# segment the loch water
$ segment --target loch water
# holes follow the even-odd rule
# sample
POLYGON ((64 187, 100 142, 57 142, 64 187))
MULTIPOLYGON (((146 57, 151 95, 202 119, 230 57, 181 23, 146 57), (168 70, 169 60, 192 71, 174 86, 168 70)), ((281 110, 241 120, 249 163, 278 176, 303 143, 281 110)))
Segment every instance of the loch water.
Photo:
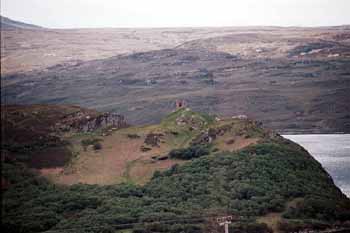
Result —
POLYGON ((332 177, 336 185, 341 189, 343 193, 350 197, 350 134, 305 134, 303 135, 284 135, 282 136, 293 141, 299 144, 305 148, 315 159, 319 161, 326 170, 332 177))

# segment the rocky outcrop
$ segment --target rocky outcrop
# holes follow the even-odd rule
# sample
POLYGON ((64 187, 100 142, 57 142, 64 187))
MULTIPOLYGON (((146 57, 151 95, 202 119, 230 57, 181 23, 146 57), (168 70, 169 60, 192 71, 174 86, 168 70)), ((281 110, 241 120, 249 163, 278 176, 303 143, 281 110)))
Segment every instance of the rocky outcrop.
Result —
POLYGON ((217 136, 221 136, 225 134, 227 132, 231 130, 232 126, 230 125, 226 125, 216 128, 210 128, 199 135, 191 142, 192 145, 196 145, 200 144, 201 145, 205 145, 212 142, 212 141, 216 139, 217 136))
POLYGON ((161 140, 164 136, 163 134, 151 133, 147 135, 144 142, 146 144, 153 147, 159 147, 161 142, 161 140))
POLYGON ((109 128, 114 128, 118 129, 122 128, 127 127, 128 124, 127 124, 125 119, 124 116, 118 114, 112 113, 105 113, 93 118, 88 117, 84 120, 79 122, 74 122, 76 123, 72 125, 72 128, 82 132, 90 132, 94 131, 98 129, 109 128))
POLYGON ((82 112, 78 112, 73 115, 66 117, 55 125, 56 129, 63 132, 71 131, 84 132, 91 132, 97 130, 97 129, 112 128, 118 129, 127 127, 128 125, 124 117, 124 116, 114 113, 107 113, 88 115, 82 112))
POLYGON ((116 130, 128 126, 124 117, 121 115, 113 113, 101 113, 91 109, 82 108, 78 106, 64 105, 7 105, 2 107, 1 122, 3 127, 4 137, 2 140, 2 147, 9 151, 20 152, 26 153, 34 150, 64 144, 64 133, 91 132, 100 129, 116 130))

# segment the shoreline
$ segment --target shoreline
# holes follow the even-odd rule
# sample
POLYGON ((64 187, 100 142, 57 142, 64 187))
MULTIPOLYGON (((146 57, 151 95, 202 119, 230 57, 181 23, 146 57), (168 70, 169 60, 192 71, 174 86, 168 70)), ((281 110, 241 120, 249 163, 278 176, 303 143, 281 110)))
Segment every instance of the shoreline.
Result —
POLYGON ((294 142, 300 145, 308 151, 326 170, 331 176, 336 186, 350 199, 350 172, 349 174, 350 168, 347 164, 350 164, 350 147, 348 146, 350 142, 350 134, 284 134, 280 134, 285 138, 294 142))

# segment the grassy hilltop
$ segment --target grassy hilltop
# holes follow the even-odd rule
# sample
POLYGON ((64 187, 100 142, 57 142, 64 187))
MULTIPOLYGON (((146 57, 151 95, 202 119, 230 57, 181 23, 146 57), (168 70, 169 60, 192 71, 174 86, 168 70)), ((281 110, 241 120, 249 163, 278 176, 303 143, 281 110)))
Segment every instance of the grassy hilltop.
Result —
MULTIPOLYGON (((40 136, 30 143, 34 146, 19 147, 9 145, 17 140, 12 134, 12 141, 7 141, 6 147, 2 149, 4 154, 2 178, 3 204, 2 212, 3 216, 2 227, 8 232, 133 232, 220 232, 224 231, 215 222, 216 216, 237 215, 237 219, 231 226, 230 232, 291 232, 301 229, 328 229, 337 227, 346 227, 346 220, 350 219, 350 201, 334 184, 331 178, 318 162, 301 147, 271 131, 263 128, 259 123, 243 117, 238 117, 223 119, 194 112, 186 108, 182 108, 166 116, 158 125, 102 128, 87 132, 77 130, 61 131, 54 131, 50 125, 62 124, 67 117, 64 112, 48 123, 47 128, 51 128, 50 134, 58 138, 60 143, 38 143, 40 136), (67 158, 63 164, 56 162, 61 155, 67 158)), ((7 113, 7 117, 2 117, 3 123, 16 116, 16 122, 21 122, 21 127, 13 130, 10 125, 4 132, 20 132, 27 127, 25 119, 34 115, 28 107, 23 115, 23 108, 18 106, 7 113)), ((81 117, 77 120, 91 118, 92 112, 81 109, 74 109, 75 115, 81 117)), ((35 112, 40 112, 40 107, 36 106, 35 112)))

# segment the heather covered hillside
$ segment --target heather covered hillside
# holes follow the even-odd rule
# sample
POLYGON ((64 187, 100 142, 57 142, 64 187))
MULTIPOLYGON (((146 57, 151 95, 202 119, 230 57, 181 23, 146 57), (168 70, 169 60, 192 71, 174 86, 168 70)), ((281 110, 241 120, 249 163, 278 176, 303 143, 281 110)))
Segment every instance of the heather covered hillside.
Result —
MULTIPOLYGON (((145 126, 99 128, 88 132, 71 129, 57 135, 64 143, 60 145, 72 154, 63 166, 55 168, 44 163, 35 166, 30 158, 41 153, 42 160, 51 153, 44 154, 34 147, 29 151, 12 150, 11 146, 2 150, 5 154, 2 173, 3 205, 3 226, 6 232, 145 232, 222 232, 215 222, 216 216, 233 215, 237 218, 230 226, 230 232, 291 232, 301 229, 325 229, 346 228, 350 213, 350 201, 334 184, 332 179, 317 161, 310 156, 304 149, 270 130, 262 128, 261 124, 243 117, 220 119, 216 117, 198 113, 186 108, 180 108, 163 119, 160 124, 145 126)), ((50 149, 53 145, 46 145, 46 150, 50 149)))

